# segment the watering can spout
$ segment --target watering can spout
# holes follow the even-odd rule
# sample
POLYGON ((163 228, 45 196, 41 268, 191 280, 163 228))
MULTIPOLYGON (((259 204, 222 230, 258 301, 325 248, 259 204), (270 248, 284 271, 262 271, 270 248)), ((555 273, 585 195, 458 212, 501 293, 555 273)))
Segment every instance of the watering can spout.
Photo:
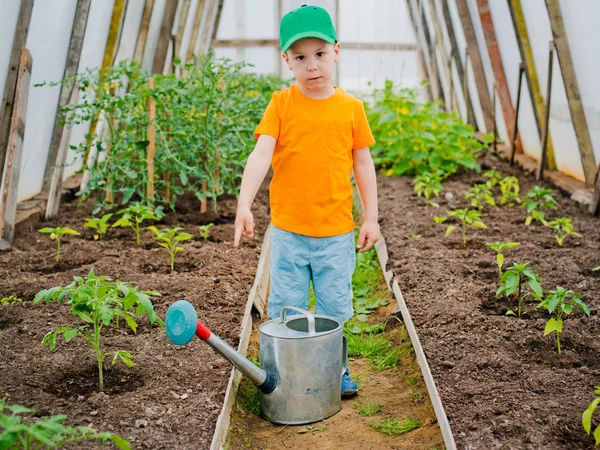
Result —
POLYGON ((265 394, 269 394, 274 391, 277 386, 277 379, 273 376, 255 365, 228 344, 212 333, 197 317, 196 311, 190 303, 184 300, 178 300, 170 306, 165 319, 165 325, 168 338, 176 345, 184 345, 191 341, 195 335, 211 346, 214 350, 225 358, 265 394))

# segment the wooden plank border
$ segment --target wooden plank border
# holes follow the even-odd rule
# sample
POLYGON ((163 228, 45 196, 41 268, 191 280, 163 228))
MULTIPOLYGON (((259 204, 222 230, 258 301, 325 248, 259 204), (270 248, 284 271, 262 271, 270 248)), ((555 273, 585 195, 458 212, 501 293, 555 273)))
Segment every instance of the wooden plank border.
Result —
MULTIPOLYGON (((238 349, 239 354, 246 355, 252 332, 252 307, 259 301, 258 296, 260 292, 266 291, 268 284, 270 263, 271 233, 272 226, 270 224, 265 233, 263 243, 255 277, 254 283, 249 293, 242 322, 242 327, 238 349)), ((232 409, 235 403, 237 392, 242 375, 236 368, 232 368, 226 393, 224 403, 218 418, 210 448, 212 450, 220 450, 224 448, 227 438, 230 422, 232 409)))
POLYGON ((0 106, 0 179, 1 179, 5 162, 14 106, 16 89, 20 60, 22 56, 22 51, 26 44, 34 2, 34 0, 21 0, 20 8, 14 35, 12 49, 8 67, 4 92, 0 106))
POLYGON ((0 191, 0 250, 5 250, 12 246, 14 235, 15 223, 23 146, 26 122, 31 77, 33 61, 28 48, 22 48, 16 86, 16 90, 5 164, 0 191))

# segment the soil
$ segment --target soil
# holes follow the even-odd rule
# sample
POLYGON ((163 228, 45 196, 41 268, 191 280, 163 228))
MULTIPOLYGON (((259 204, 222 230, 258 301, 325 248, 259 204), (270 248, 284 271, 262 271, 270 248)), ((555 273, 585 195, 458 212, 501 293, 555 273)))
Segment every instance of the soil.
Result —
MULTIPOLYGON (((359 386, 359 396, 342 400, 342 410, 326 420, 309 425, 287 426, 273 424, 244 409, 239 397, 233 410, 227 448, 234 450, 276 450, 290 448, 302 450, 323 449, 375 450, 380 449, 427 450, 444 448, 442 436, 412 347, 396 368, 377 372, 369 361, 362 358, 352 359, 349 364, 350 373, 359 386), (383 422, 387 416, 400 419, 405 415, 411 415, 421 423, 420 427, 399 436, 386 435, 374 429, 370 424, 383 422), (359 414, 357 404, 380 404, 380 412, 364 418, 359 414)), ((378 309, 370 317, 370 324, 381 322, 386 323, 386 330, 383 334, 391 340, 394 346, 404 345, 409 339, 406 331, 393 312, 397 306, 381 275, 380 285, 376 295, 389 301, 389 305, 378 309)), ((260 338, 258 328, 260 320, 255 317, 248 355, 258 357, 260 338)))
MULTIPOLYGON (((254 278, 263 239, 269 220, 267 183, 258 194, 253 210, 256 224, 255 238, 243 240, 238 250, 233 248, 233 226, 237 201, 232 197, 219 198, 219 213, 200 214, 198 201, 192 198, 183 199, 177 206, 177 213, 169 212, 158 226, 181 226, 195 238, 184 243, 185 251, 176 255, 175 272, 171 273, 168 252, 156 244, 150 231, 143 230, 141 246, 136 246, 132 229, 111 228, 103 241, 94 241, 92 231, 84 227, 84 218, 91 217, 91 201, 77 207, 76 202, 62 204, 59 219, 41 222, 36 228, 66 226, 77 229, 83 235, 63 237, 60 263, 55 261, 55 242, 33 230, 16 236, 14 247, 9 251, 0 253, 0 298, 15 295, 24 301, 0 308, 0 396, 6 397, 7 403, 23 405, 36 410, 36 416, 68 414, 68 425, 90 425, 100 431, 111 431, 130 441, 133 448, 172 449, 209 448, 231 371, 230 365, 198 339, 183 347, 176 347, 169 342, 163 329, 142 318, 136 334, 124 327, 103 329, 103 350, 122 349, 132 352, 135 366, 105 364, 105 390, 100 392, 97 385, 98 374, 94 351, 84 339, 77 338, 67 344, 60 338, 55 352, 41 346, 43 336, 52 328, 78 323, 65 304, 33 304, 32 300, 40 290, 69 284, 75 276, 85 276, 92 268, 97 275, 106 275, 146 290, 157 290, 162 296, 152 297, 155 310, 163 320, 169 306, 178 299, 186 299, 194 305, 200 319, 217 335, 232 345, 237 346, 245 306, 254 278), (215 223, 206 242, 199 236, 197 225, 215 223)), ((97 448, 97 442, 77 443, 76 448, 97 448)))
POLYGON ((559 208, 546 215, 548 220, 562 216, 573 218, 575 228, 584 238, 568 238, 562 247, 558 246, 550 229, 541 225, 524 226, 526 216, 524 208, 497 207, 484 209, 482 219, 489 229, 468 229, 468 249, 462 249, 459 230, 444 239, 445 226, 434 223, 431 217, 444 215, 446 209, 465 208, 469 205, 463 197, 472 185, 486 180, 475 172, 456 174, 445 181, 439 208, 427 207, 422 199, 414 196, 410 178, 389 178, 378 174, 381 223, 390 258, 388 269, 393 270, 416 326, 449 419, 459 449, 594 449, 593 439, 587 436, 581 425, 581 415, 594 397, 593 386, 600 384, 600 318, 600 273, 590 270, 600 265, 600 230, 598 219, 588 215, 586 207, 575 202, 554 186, 540 182, 487 152, 481 159, 484 170, 492 169, 518 177, 523 195, 536 185, 554 188, 559 208), (587 317, 578 309, 563 322, 562 351, 560 357, 556 352, 555 335, 543 336, 547 313, 535 308, 536 302, 530 299, 525 306, 527 314, 521 319, 504 315, 507 310, 516 308, 515 302, 494 297, 499 280, 494 251, 486 247, 485 242, 510 241, 520 242, 519 246, 506 252, 505 268, 514 261, 525 262, 540 276, 545 291, 559 286, 583 293, 583 300, 591 308, 591 317, 587 317))

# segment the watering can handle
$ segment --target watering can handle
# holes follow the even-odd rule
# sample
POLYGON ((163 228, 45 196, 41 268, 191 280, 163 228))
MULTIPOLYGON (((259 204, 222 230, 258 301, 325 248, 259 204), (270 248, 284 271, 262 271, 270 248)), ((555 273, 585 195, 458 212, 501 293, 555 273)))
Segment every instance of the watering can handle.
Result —
POLYGON ((292 306, 286 306, 281 309, 280 323, 285 323, 286 321, 287 309, 292 310, 301 314, 307 318, 308 324, 308 335, 316 335, 315 324, 315 320, 313 315, 308 311, 292 306))

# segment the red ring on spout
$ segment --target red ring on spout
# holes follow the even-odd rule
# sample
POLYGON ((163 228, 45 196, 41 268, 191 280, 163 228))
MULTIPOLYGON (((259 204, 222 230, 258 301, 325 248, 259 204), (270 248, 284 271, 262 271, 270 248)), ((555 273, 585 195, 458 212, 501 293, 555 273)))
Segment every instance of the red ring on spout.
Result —
POLYGON ((196 332, 196 336, 205 341, 210 337, 211 333, 211 332, 199 319, 197 322, 196 332))

